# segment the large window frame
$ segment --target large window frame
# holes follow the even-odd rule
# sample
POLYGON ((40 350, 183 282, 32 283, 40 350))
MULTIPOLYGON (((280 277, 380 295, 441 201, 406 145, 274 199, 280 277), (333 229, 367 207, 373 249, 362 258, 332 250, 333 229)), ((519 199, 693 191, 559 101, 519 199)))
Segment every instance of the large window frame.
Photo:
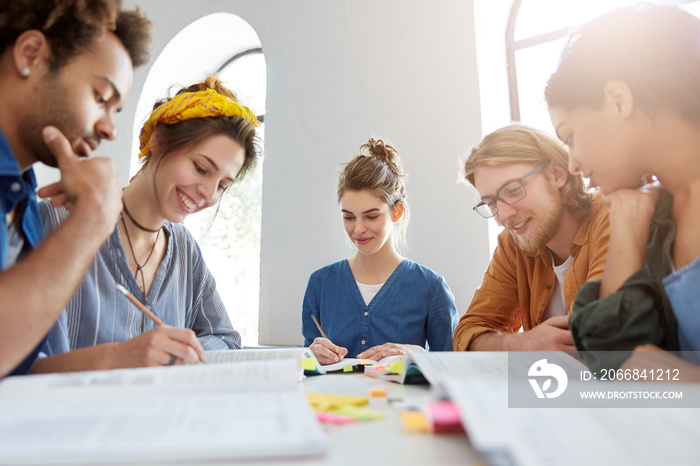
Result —
MULTIPOLYGON (((566 38, 575 27, 575 26, 561 28, 550 31, 546 31, 521 39, 516 39, 516 30, 523 0, 514 0, 511 7, 507 21, 507 25, 505 37, 507 70, 510 113, 510 117, 513 122, 521 122, 521 100, 519 92, 519 82, 518 69, 516 57, 517 52, 566 38)), ((677 0, 677 4, 688 5, 695 3, 700 3, 698 0, 677 0)))

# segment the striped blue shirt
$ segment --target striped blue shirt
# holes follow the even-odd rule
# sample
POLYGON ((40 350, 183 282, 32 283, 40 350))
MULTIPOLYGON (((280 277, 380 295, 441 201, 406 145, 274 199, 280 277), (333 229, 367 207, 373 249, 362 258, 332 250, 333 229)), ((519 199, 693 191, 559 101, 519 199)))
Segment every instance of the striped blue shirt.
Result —
MULTIPOLYGON (((164 227, 167 243, 165 256, 158 268, 147 296, 141 290, 127 263, 125 251, 122 246, 117 224, 113 233, 102 246, 89 268, 80 288, 74 295, 49 335, 42 352, 51 355, 104 343, 119 342, 133 338, 156 327, 156 323, 147 317, 115 287, 119 283, 146 305, 167 325, 192 329, 205 350, 232 349, 241 348, 241 336, 233 328, 226 310, 216 289, 215 281, 205 264, 199 247, 194 238, 182 224, 175 224, 166 221, 164 227)), ((42 200, 40 208, 47 236, 63 222, 69 213, 63 208, 55 209, 42 200)))

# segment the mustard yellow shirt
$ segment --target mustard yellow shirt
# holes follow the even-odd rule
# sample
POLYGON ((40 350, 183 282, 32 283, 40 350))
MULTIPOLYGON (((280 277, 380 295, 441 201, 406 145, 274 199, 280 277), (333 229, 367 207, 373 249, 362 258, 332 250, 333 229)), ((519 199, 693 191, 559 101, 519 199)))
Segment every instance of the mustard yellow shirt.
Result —
MULTIPOLYGON (((546 246, 533 254, 526 254, 519 249, 508 232, 504 231, 498 236, 498 244, 480 287, 476 292, 466 313, 461 317, 454 334, 454 351, 466 351, 473 339, 486 332, 505 333, 516 333, 521 327, 526 331, 541 323, 543 315, 556 284, 556 278, 550 254, 546 246)), ((603 204, 599 195, 593 198, 593 211, 590 218, 581 224, 570 249, 573 260, 564 280, 563 287, 566 303, 570 313, 575 296, 586 281, 602 278, 609 239, 608 207, 603 204)))

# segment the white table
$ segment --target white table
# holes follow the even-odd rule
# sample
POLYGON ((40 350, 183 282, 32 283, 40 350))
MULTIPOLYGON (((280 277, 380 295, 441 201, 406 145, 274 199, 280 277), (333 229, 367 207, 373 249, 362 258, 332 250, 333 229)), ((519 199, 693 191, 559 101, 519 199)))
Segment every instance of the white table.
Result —
POLYGON ((400 419, 400 410, 408 404, 417 404, 430 398, 430 390, 428 385, 402 385, 366 377, 360 372, 349 373, 337 373, 308 377, 303 383, 303 391, 331 394, 369 396, 370 402, 366 408, 383 413, 385 417, 381 419, 342 425, 322 424, 328 436, 328 449, 325 456, 317 458, 286 459, 250 462, 255 465, 331 465, 338 466, 349 465, 356 466, 363 465, 430 466, 435 465, 446 466, 455 465, 464 466, 484 464, 470 445, 465 434, 412 433, 405 430, 400 419), (387 392, 388 397, 371 397, 367 391, 371 388, 381 388, 387 392))

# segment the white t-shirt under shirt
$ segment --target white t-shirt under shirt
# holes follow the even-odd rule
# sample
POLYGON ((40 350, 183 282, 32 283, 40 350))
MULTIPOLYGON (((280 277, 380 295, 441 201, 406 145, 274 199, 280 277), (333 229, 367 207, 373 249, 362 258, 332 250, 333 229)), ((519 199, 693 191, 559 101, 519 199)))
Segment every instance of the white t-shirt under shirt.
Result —
POLYGON ((381 288, 384 284, 384 283, 373 285, 362 284, 362 283, 356 281, 358 287, 360 291, 366 306, 368 306, 371 301, 381 288))
POLYGON ((564 278, 573 260, 572 256, 569 256, 565 262, 558 266, 554 265, 554 260, 552 257, 552 263, 556 277, 556 281, 552 295, 546 308, 543 317, 543 321, 555 316, 568 315, 568 310, 563 289, 564 278))

